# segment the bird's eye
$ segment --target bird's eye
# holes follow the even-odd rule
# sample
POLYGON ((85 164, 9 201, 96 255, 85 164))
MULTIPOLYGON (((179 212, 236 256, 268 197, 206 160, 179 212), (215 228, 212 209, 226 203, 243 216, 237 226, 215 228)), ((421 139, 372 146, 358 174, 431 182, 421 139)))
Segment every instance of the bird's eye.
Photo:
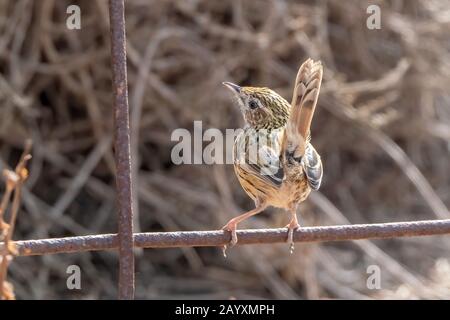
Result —
POLYGON ((258 104, 256 100, 251 100, 250 99, 249 104, 250 109, 256 109, 258 106, 258 104))

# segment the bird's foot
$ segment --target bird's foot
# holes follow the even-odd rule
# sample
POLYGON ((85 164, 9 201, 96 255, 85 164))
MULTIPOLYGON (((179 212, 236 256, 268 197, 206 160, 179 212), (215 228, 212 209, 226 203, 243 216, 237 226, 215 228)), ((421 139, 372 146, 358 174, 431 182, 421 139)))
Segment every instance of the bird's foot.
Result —
POLYGON ((288 230, 287 242, 290 246, 290 253, 292 254, 294 251, 295 247, 294 243, 293 238, 294 231, 300 228, 300 225, 297 223, 299 222, 293 221, 295 222, 290 222, 289 224, 285 226, 288 230))
POLYGON ((233 221, 233 219, 232 218, 222 229, 222 230, 229 231, 231 234, 231 238, 230 242, 226 245, 223 246, 222 251, 225 258, 227 257, 226 252, 227 248, 230 247, 230 248, 237 244, 237 240, 238 242, 236 230, 237 228, 237 223, 233 221))

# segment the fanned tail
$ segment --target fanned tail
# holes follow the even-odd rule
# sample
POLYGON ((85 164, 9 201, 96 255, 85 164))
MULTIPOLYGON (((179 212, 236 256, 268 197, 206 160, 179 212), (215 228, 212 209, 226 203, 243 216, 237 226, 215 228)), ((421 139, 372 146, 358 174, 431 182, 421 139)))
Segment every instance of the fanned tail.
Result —
POLYGON ((323 70, 322 65, 320 61, 315 62, 311 59, 307 59, 301 66, 298 72, 295 83, 292 104, 291 114, 286 128, 286 132, 284 142, 284 149, 287 154, 295 159, 300 159, 305 153, 306 146, 310 136, 310 127, 320 90, 323 70))

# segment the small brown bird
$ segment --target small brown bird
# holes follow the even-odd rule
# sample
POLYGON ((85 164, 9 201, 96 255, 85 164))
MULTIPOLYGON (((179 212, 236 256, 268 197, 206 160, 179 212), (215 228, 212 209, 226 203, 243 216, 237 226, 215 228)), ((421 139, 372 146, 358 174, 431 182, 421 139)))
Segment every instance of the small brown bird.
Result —
POLYGON ((255 208, 231 220, 222 228, 231 232, 230 246, 236 245, 237 241, 236 229, 238 224, 244 220, 259 213, 269 206, 286 209, 291 215, 291 220, 287 226, 288 230, 287 240, 290 245, 291 253, 294 248, 293 231, 300 227, 296 213, 298 204, 306 199, 311 190, 319 190, 323 173, 322 163, 319 155, 310 142, 310 127, 319 93, 322 79, 322 66, 320 61, 316 62, 309 59, 301 65, 296 78, 292 103, 290 104, 278 94, 269 88, 257 87, 242 87, 229 82, 222 83, 234 92, 246 123, 243 131, 236 137, 233 154, 235 172, 243 189, 255 201, 255 208))

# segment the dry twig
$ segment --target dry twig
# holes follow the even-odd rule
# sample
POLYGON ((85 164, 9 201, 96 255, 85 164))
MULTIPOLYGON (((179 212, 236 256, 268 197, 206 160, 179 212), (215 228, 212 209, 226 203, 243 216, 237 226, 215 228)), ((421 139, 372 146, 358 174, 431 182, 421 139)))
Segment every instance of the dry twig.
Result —
POLYGON ((13 291, 13 287, 10 283, 6 281, 8 265, 11 261, 13 256, 17 255, 18 253, 14 245, 11 241, 15 226, 20 205, 22 186, 28 176, 28 172, 26 165, 31 158, 30 149, 31 151, 31 141, 28 141, 25 146, 25 149, 14 171, 12 171, 5 169, 3 173, 6 179, 6 191, 2 203, 1 211, 2 215, 7 208, 11 192, 14 191, 14 194, 12 202, 10 219, 8 223, 4 222, 3 217, 4 216, 0 216, 0 234, 4 235, 1 239, 3 243, 1 250, 0 269, 0 299, 6 300, 10 300, 15 298, 13 291))

